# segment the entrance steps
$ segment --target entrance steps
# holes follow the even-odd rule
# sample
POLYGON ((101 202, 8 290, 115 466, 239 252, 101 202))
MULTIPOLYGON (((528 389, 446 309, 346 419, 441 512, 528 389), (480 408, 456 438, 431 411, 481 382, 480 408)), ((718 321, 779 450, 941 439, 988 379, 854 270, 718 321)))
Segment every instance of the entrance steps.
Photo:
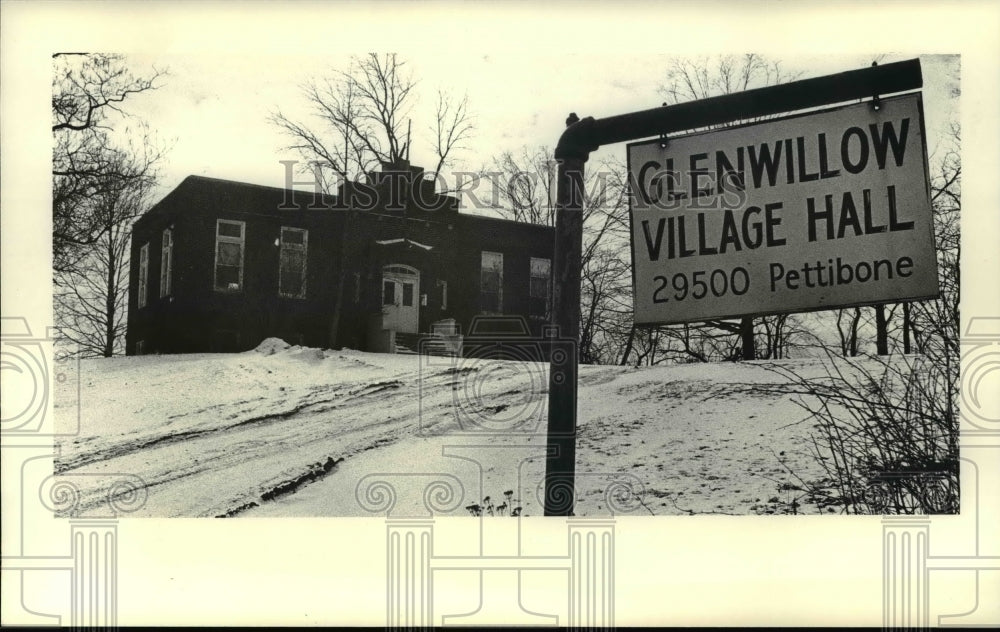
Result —
POLYGON ((402 354, 419 354, 452 357, 457 357, 461 355, 461 336, 445 336, 439 333, 409 333, 395 332, 395 353, 402 354))

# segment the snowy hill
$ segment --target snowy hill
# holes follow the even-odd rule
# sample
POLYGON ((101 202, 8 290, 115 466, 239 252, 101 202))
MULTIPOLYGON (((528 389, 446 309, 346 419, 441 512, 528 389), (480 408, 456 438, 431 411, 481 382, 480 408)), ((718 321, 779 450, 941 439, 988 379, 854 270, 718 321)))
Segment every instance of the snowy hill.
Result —
MULTIPOLYGON (((67 511, 82 516, 106 507, 109 482, 119 473, 140 478, 146 501, 131 516, 364 516, 387 511, 384 481, 389 481, 396 502, 391 515, 428 515, 425 506, 456 515, 468 515, 466 507, 491 496, 495 505, 506 501, 505 491, 526 516, 541 516, 540 487, 544 471, 547 364, 378 354, 293 347, 271 338, 254 351, 232 354, 121 357, 81 361, 79 372, 56 388, 56 414, 60 424, 74 423, 79 411, 80 434, 57 441, 56 473, 78 493, 79 503, 67 511), (436 480, 452 485, 450 490, 430 485, 436 480)), ((645 368, 584 366, 580 369, 576 515, 721 513, 734 514, 769 513, 794 496, 792 471, 806 480, 823 474, 809 453, 811 422, 793 399, 794 386, 768 367, 777 364, 808 376, 826 375, 820 359, 774 363, 699 364, 645 368), (619 497, 623 482, 638 492, 637 498, 619 497)), ((815 513, 819 509, 805 505, 800 511, 815 513)))

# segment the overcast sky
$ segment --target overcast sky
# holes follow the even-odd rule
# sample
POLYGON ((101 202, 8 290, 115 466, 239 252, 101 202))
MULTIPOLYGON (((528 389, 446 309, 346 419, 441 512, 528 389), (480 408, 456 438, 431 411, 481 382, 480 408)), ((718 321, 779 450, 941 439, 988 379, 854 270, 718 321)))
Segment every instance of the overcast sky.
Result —
MULTIPOLYGON (((505 150, 518 151, 522 146, 555 145, 569 111, 584 116, 602 117, 655 107, 664 101, 656 89, 662 84, 669 57, 644 55, 549 55, 537 52, 465 55, 429 51, 401 55, 419 83, 414 111, 412 163, 431 169, 434 165, 430 128, 437 89, 444 89, 459 97, 467 93, 476 129, 465 150, 455 154, 455 169, 477 169, 505 150)), ((159 138, 170 145, 158 198, 176 186, 185 176, 194 174, 275 186, 284 185, 284 168, 278 161, 298 158, 295 152, 283 149, 288 140, 266 118, 275 108, 302 120, 309 120, 300 87, 306 80, 348 67, 348 56, 214 55, 130 55, 129 61, 139 73, 154 67, 170 70, 159 90, 135 97, 128 110, 148 122, 159 138)), ((921 57, 929 150, 933 152, 937 138, 957 114, 958 101, 951 96, 958 73, 958 56, 925 56, 921 57)), ((798 56, 780 60, 784 69, 803 78, 867 67, 874 56, 798 56)), ((624 144, 603 148, 603 155, 617 154, 624 160, 624 144)), ((886 55, 880 64, 912 58, 908 55, 886 55)))

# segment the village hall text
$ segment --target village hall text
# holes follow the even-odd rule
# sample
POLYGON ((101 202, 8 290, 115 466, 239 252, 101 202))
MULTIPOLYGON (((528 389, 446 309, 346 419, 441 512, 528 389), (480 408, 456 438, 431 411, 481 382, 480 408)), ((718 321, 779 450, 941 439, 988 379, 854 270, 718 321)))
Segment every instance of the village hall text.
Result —
POLYGON ((713 317, 861 303, 870 293, 874 299, 918 297, 936 292, 929 205, 924 176, 926 162, 918 98, 891 99, 878 113, 868 103, 820 114, 630 145, 633 248, 636 270, 636 310, 639 322, 677 322, 711 312, 713 317), (714 302, 719 305, 686 307, 687 302, 714 302), (873 293, 863 286, 878 287, 873 293))

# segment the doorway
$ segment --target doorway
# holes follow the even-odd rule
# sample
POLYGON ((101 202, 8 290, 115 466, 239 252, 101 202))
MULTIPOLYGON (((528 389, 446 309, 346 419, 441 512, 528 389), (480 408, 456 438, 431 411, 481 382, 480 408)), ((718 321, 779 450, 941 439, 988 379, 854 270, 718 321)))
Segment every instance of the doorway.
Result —
POLYGON ((383 329, 390 329, 402 333, 418 333, 419 325, 419 310, 420 274, 418 270, 409 266, 398 264, 384 266, 382 274, 382 299, 383 329))

